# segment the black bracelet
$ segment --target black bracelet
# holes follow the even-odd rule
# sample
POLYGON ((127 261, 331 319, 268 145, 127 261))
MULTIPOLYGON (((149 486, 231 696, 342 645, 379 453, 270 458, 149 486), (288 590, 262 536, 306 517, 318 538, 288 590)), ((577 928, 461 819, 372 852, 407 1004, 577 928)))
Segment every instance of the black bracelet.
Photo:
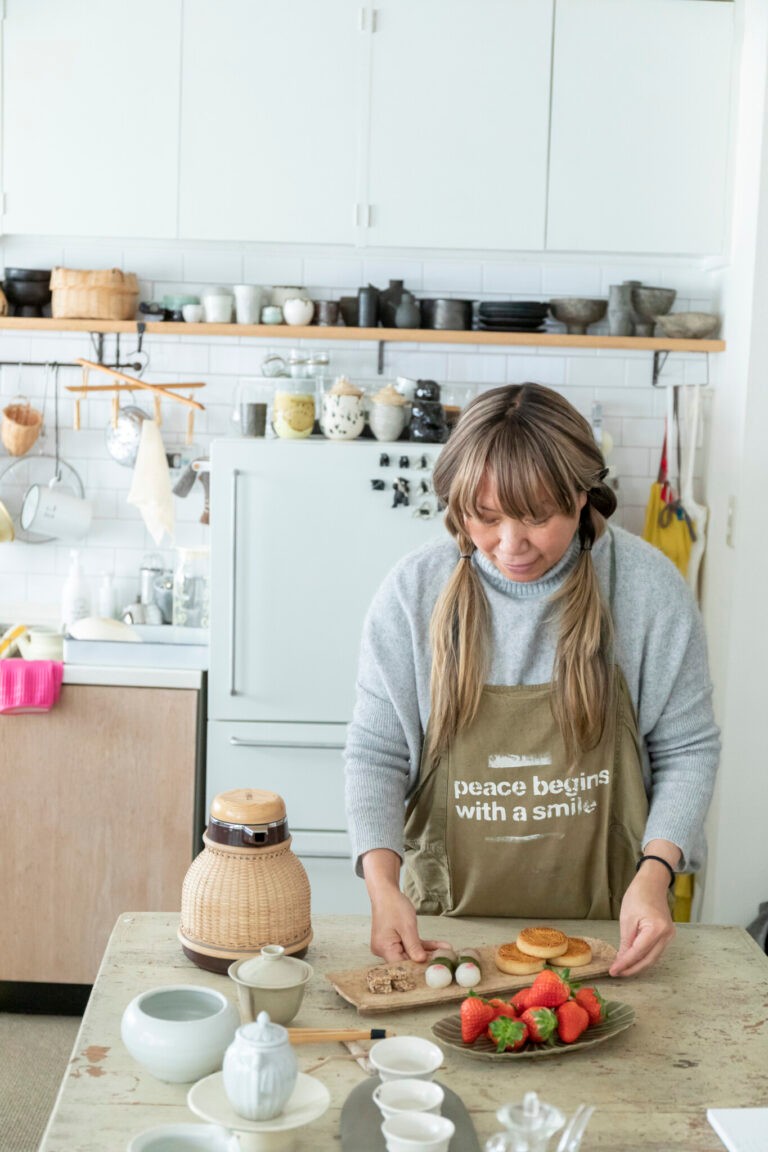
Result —
POLYGON ((636 865, 636 873, 646 860, 653 860, 662 864, 666 867, 670 874, 671 879, 668 888, 672 889, 676 880, 676 872, 667 860, 659 856, 651 854, 641 856, 636 865))

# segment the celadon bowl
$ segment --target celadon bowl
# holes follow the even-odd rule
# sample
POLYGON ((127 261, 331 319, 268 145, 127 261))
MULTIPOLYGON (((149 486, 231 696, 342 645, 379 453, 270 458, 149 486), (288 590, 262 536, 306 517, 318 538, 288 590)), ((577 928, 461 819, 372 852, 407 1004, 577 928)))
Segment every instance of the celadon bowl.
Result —
POLYGON ((240 1022, 237 1009, 224 994, 215 989, 190 985, 176 985, 144 992, 131 1001, 123 1013, 121 1024, 122 1040, 132 1057, 160 1080, 176 1083, 190 1083, 221 1069, 225 1052, 232 1041, 240 1022))

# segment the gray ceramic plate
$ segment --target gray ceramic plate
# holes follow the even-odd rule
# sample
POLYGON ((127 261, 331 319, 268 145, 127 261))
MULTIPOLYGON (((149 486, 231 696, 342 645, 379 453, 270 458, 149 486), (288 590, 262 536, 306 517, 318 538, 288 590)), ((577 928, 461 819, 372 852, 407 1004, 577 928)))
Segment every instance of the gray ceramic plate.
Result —
POLYGON ((606 1018, 601 1024, 591 1027, 573 1044, 565 1044, 557 1038, 552 1044, 528 1045, 519 1051, 497 1052, 493 1043, 483 1035, 472 1045, 465 1044, 461 1038, 461 1019, 459 1014, 443 1018, 432 1025, 432 1032, 444 1044, 470 1057, 495 1060, 516 1060, 522 1058, 530 1058, 554 1056, 580 1051, 605 1041, 630 1027, 635 1021, 634 1009, 620 1002, 610 1000, 606 1005, 606 1018))
MULTIPOLYGON (((386 1142, 381 1130, 383 1118, 372 1098, 373 1092, 380 1082, 378 1077, 368 1079, 357 1085, 349 1094, 342 1108, 340 1120, 341 1152, 386 1152, 386 1142)), ((441 1113, 455 1124, 456 1130, 450 1146, 460 1152, 480 1152, 480 1145, 472 1120, 460 1097, 441 1083, 445 1094, 441 1113)))

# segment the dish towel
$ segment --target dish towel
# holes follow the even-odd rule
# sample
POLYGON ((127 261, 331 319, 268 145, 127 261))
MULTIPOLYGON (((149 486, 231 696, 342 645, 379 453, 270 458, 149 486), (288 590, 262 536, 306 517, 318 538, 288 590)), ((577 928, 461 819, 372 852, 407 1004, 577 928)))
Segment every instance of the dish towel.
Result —
POLYGON ((63 675, 63 662, 55 661, 30 661, 23 659, 11 659, 0 662, 0 713, 7 714, 33 713, 50 711, 59 698, 63 675))
POLYGON ((140 442, 133 473, 132 484, 126 501, 138 507, 148 530, 156 544, 160 544, 165 533, 173 540, 175 519, 173 498, 168 463, 159 427, 155 420, 146 419, 142 422, 140 442))

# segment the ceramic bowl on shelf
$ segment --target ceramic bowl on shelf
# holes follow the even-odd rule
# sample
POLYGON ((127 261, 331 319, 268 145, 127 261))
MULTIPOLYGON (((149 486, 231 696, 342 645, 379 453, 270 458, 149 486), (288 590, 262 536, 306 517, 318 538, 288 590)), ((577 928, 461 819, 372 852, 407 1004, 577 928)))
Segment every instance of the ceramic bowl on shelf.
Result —
POLYGON ((716 334, 720 324, 720 317, 716 314, 701 312, 682 312, 657 315, 655 321, 661 329, 664 336, 676 339, 704 339, 712 337, 716 334))
POLYGON ((302 326, 310 324, 314 313, 314 303, 310 300, 299 297, 293 297, 285 300, 282 305, 283 315, 285 320, 288 325, 297 326, 302 326))
POLYGON ((134 998, 124 1011, 121 1023, 121 1037, 129 1054, 160 1080, 175 1083, 192 1082, 221 1068, 224 1055, 234 1037, 240 1022, 237 1010, 225 995, 216 989, 192 985, 173 985, 147 991, 134 998))
POLYGON ((550 301, 550 310, 553 316, 557 321, 566 325, 567 334, 584 335, 590 325, 597 323, 605 317, 607 310, 607 300, 573 297, 554 299, 550 301))
POLYGON ((676 297, 676 290, 658 287, 640 286, 631 288, 631 304, 634 320, 634 335, 652 337, 659 316, 669 313, 676 297))

